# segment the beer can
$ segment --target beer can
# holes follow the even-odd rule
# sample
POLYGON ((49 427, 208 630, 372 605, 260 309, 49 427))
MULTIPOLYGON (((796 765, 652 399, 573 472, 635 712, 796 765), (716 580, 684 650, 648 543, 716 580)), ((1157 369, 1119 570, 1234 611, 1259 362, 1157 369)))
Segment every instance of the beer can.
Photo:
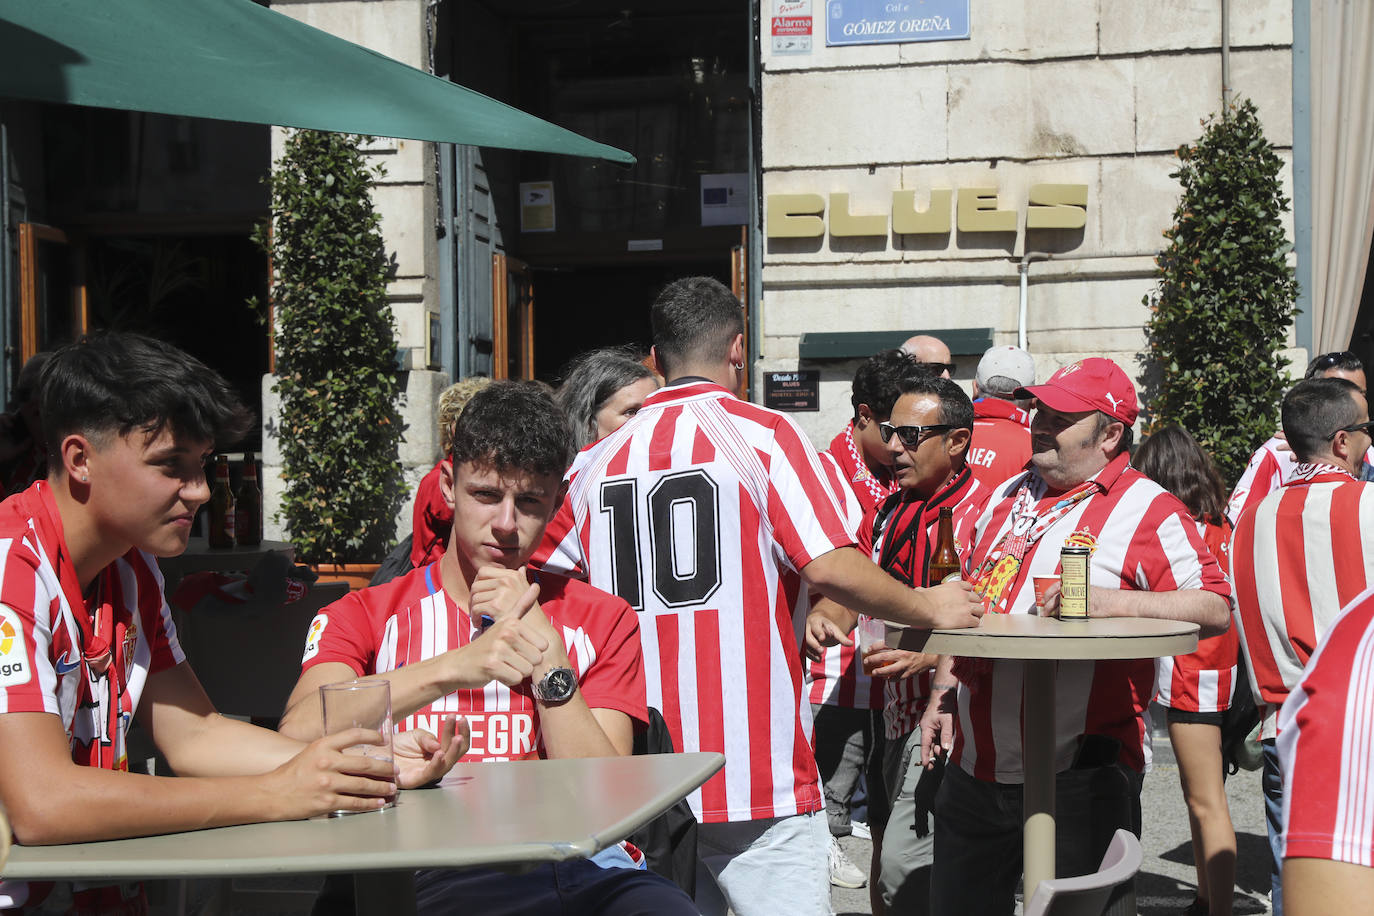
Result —
POLYGON ((1067 620, 1080 620, 1089 618, 1089 561, 1091 550, 1085 546, 1066 546, 1061 550, 1060 609, 1059 618, 1067 620))

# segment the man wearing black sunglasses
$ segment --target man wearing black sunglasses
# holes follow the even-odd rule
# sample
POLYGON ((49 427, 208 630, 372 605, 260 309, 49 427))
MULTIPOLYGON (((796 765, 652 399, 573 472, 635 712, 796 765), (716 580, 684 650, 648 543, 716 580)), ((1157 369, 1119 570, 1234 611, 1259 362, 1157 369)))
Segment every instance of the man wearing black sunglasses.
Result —
MULTIPOLYGON (((893 577, 915 588, 930 585, 929 564, 936 545, 941 507, 953 509, 956 552, 967 551, 970 531, 992 491, 976 479, 966 461, 974 420, 974 406, 960 387, 948 379, 921 375, 904 380, 889 420, 878 425, 901 488, 866 515, 859 532, 859 544, 893 577)), ((942 683, 933 670, 936 656, 894 649, 878 649, 865 656, 864 663, 883 683, 883 740, 874 743, 882 752, 873 755, 868 768, 869 822, 873 831, 876 891, 891 912, 922 914, 929 912, 930 869, 933 863, 932 804, 943 770, 923 768, 919 724, 933 685, 942 683)), ((851 642, 839 634, 856 624, 856 616, 827 601, 808 618, 807 651, 813 655, 824 642, 851 642)))
MULTIPOLYGON (((1234 526, 1244 510, 1259 503, 1266 496, 1290 478, 1297 460, 1281 432, 1268 440, 1254 453, 1229 499, 1227 515, 1234 526)), ((1303 379, 1326 378, 1340 378, 1351 382, 1365 395, 1367 386, 1365 369, 1359 357, 1349 351, 1336 351, 1320 355, 1311 361, 1303 379)), ((1362 469, 1357 473, 1365 480, 1374 480, 1374 450, 1365 456, 1362 469)))
POLYGON ((905 341, 901 349, 911 354, 922 367, 930 374, 949 379, 956 368, 949 347, 937 337, 919 333, 905 341))
MULTIPOLYGON (((808 695, 814 718, 814 747, 825 796, 828 826, 832 835, 829 857, 830 882, 837 887, 862 887, 866 882, 866 872, 850 861, 835 838, 852 834, 850 803, 867 759, 880 755, 882 723, 874 724, 882 705, 882 686, 864 673, 852 646, 832 645, 810 663, 808 695)), ((852 417, 820 457, 834 463, 852 496, 859 516, 870 511, 898 489, 893 477, 892 457, 880 433, 901 393, 903 380, 922 373, 913 355, 896 348, 883 350, 862 362, 855 373, 851 389, 852 417)))
POLYGON ((1230 547, 1243 649, 1263 716, 1260 738, 1264 753, 1263 786, 1272 854, 1271 875, 1275 914, 1281 912, 1279 836, 1283 828, 1282 779, 1276 747, 1278 710, 1298 681, 1314 649, 1343 606, 1374 581, 1374 543, 1365 543, 1368 520, 1374 517, 1374 486, 1358 479, 1372 441, 1367 399, 1356 383, 1340 378, 1315 378, 1297 383, 1282 401, 1282 426, 1298 462, 1285 484, 1242 513, 1230 547))

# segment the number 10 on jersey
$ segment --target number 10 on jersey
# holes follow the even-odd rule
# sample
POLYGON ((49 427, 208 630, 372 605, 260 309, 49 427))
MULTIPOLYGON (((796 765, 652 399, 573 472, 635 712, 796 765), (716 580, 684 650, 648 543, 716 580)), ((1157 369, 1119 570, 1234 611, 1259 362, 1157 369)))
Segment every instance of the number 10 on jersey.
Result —
POLYGON ((612 584, 612 591, 638 611, 643 610, 643 563, 648 562, 654 595, 669 608, 694 606, 705 602, 721 584, 719 488, 704 470, 693 469, 664 476, 653 486, 641 508, 638 479, 630 478, 603 481, 600 490, 600 510, 608 518, 612 584), (647 512, 650 534, 647 554, 640 543, 640 508, 647 512))

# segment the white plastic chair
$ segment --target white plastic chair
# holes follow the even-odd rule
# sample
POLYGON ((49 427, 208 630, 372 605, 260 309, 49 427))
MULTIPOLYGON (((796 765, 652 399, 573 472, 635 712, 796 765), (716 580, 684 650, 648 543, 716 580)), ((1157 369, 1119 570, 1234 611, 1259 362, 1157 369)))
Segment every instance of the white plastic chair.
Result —
POLYGON ((1117 829, 1098 871, 1086 876, 1045 880, 1040 883, 1025 909, 1025 916, 1103 916, 1114 891, 1137 875, 1142 863, 1142 852, 1138 839, 1129 830, 1117 829))

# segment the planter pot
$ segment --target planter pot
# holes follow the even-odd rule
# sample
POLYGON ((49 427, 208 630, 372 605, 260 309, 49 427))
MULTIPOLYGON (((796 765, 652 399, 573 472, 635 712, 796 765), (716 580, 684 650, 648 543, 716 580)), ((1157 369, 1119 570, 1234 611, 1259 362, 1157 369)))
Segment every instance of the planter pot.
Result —
POLYGON ((373 563, 326 564, 312 564, 311 569, 317 574, 319 582, 347 582, 350 591, 356 591, 368 586, 372 577, 376 574, 380 564, 373 563))

